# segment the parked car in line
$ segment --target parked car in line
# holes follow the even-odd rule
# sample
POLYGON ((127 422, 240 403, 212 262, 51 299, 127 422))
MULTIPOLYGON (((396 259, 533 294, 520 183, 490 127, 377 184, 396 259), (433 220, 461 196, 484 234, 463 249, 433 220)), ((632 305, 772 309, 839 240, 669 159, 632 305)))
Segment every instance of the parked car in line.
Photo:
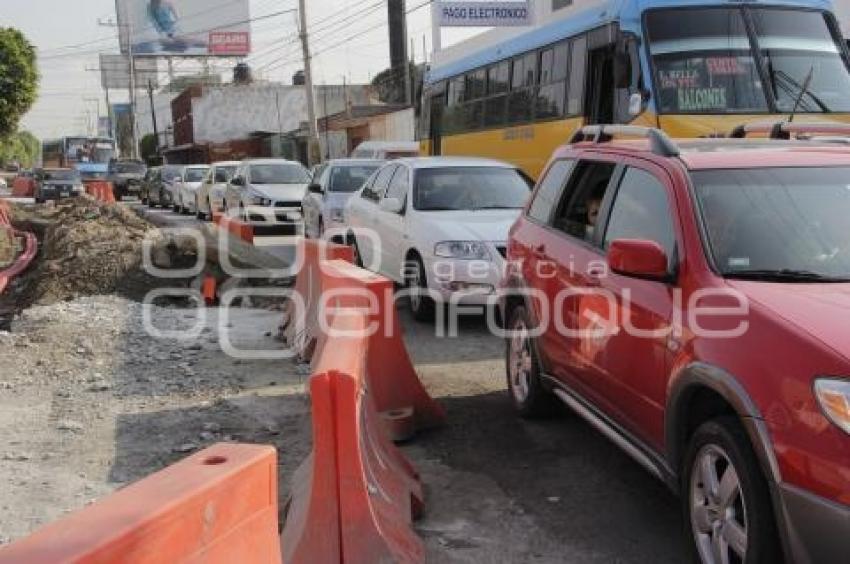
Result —
POLYGON ((202 184, 197 193, 196 200, 196 214, 199 219, 212 219, 212 213, 221 213, 224 209, 224 194, 227 184, 232 177, 240 163, 239 161, 226 161, 213 163, 207 173, 202 184))
POLYGON ((85 191, 79 171, 72 169, 58 169, 50 168, 38 171, 35 175, 35 185, 34 196, 36 203, 43 203, 49 200, 55 201, 64 198, 77 197, 83 195, 85 191))
POLYGON ((348 202, 345 209, 348 241, 354 245, 358 263, 414 290, 409 301, 414 318, 429 321, 434 315, 435 301, 448 302, 451 298, 468 305, 486 305, 496 290, 504 264, 504 252, 509 228, 517 218, 530 194, 531 181, 513 165, 487 159, 424 157, 392 161, 380 168, 348 202))
POLYGON ((134 160, 111 160, 108 167, 107 180, 113 184, 113 193, 116 201, 121 201, 124 197, 129 196, 139 197, 144 177, 147 170, 146 166, 142 161, 134 160))
POLYGON ((541 178, 530 203, 510 233, 502 309, 510 333, 506 344, 507 386, 519 414, 528 417, 547 414, 560 399, 680 495, 687 540, 698 562, 811 562, 842 562, 850 552, 850 242, 845 219, 850 216, 850 149, 824 144, 758 140, 693 140, 676 144, 660 131, 607 126, 583 129, 572 145, 558 149, 541 178), (606 141, 621 135, 649 137, 649 143, 606 141))
POLYGON ((178 165, 171 164, 162 166, 161 173, 161 189, 159 195, 158 203, 163 207, 170 207, 176 211, 175 207, 177 200, 177 190, 183 177, 184 165, 178 165))
POLYGON ((418 142, 390 141, 365 141, 358 145, 351 154, 349 158, 366 159, 389 160, 408 157, 416 157, 420 155, 420 148, 418 142))
POLYGON ((148 168, 142 181, 139 196, 141 203, 153 208, 159 201, 159 193, 161 188, 160 184, 162 167, 152 167, 148 168))
POLYGON ((199 190, 209 169, 209 165, 187 165, 184 169, 180 180, 176 182, 174 192, 176 199, 173 206, 176 212, 184 214, 196 214, 197 191, 199 190))
POLYGON ((225 191, 225 208, 231 216, 240 218, 244 221, 257 224, 281 224, 291 226, 294 232, 303 232, 302 203, 306 195, 310 179, 308 170, 298 162, 281 159, 250 159, 244 161, 238 166, 225 191))
POLYGON ((318 238, 323 234, 326 228, 344 228, 344 207, 351 196, 362 187, 365 182, 385 161, 368 159, 339 159, 326 162, 318 175, 312 178, 304 203, 305 234, 309 237, 318 238))

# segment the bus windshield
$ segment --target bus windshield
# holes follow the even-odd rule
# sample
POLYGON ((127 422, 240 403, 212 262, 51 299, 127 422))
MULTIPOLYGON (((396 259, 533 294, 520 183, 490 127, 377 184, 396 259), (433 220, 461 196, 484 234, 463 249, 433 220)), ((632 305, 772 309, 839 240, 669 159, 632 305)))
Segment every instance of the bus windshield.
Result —
POLYGON ((658 94, 659 111, 663 113, 763 113, 769 111, 790 112, 799 98, 798 112, 825 112, 850 111, 850 75, 822 12, 772 8, 747 8, 752 17, 753 35, 748 32, 744 8, 703 8, 650 11, 645 17, 658 94), (810 74, 809 85, 801 99, 801 90, 810 74), (768 80, 768 85, 763 84, 762 71, 768 80))

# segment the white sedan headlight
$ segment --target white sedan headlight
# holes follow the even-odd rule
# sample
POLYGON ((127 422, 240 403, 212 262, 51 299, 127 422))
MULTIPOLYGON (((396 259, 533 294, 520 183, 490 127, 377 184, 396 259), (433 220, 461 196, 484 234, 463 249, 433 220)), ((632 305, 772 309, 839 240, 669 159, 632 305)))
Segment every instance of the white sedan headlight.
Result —
POLYGON ((491 256, 489 251, 484 243, 477 241, 446 241, 435 244, 434 254, 439 257, 469 260, 490 260, 491 256))
POLYGON ((819 405, 828 419, 847 433, 850 434, 850 381, 846 380, 827 378, 822 378, 815 381, 814 389, 819 405))

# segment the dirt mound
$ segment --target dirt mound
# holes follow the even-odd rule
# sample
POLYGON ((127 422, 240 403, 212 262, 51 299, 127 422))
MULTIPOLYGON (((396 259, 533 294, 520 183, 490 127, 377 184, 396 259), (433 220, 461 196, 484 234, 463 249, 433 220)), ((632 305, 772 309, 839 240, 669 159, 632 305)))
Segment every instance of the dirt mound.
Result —
POLYGON ((21 280, 15 302, 20 308, 34 303, 45 304, 75 299, 79 296, 117 294, 138 300, 153 287, 161 286, 163 281, 156 279, 145 272, 142 263, 142 243, 149 236, 154 246, 153 256, 162 256, 164 247, 170 245, 156 231, 155 226, 140 218, 125 206, 98 202, 84 198, 63 201, 56 206, 14 207, 12 214, 14 223, 25 222, 44 226, 36 265, 21 280))

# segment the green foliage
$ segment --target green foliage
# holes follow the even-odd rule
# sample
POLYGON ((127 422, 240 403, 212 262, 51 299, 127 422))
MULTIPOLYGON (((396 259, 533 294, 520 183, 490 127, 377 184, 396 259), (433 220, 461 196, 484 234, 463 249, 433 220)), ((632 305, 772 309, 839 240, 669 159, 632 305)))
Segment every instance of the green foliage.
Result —
POLYGON ((154 163, 158 160, 157 149, 158 149, 156 137, 152 134, 146 134, 140 141, 140 152, 142 160, 149 164, 154 163))
POLYGON ((26 168, 30 168, 36 164, 40 151, 40 141, 28 131, 21 131, 0 139, 0 166, 5 166, 8 162, 16 161, 26 168))
POLYGON ((4 138, 12 134, 16 131, 20 119, 31 107, 36 100, 39 76, 37 70, 35 49, 24 36, 21 32, 13 28, 0 28, 0 138, 4 138))
MULTIPOLYGON (((388 104, 405 104, 405 81, 403 68, 388 68, 376 75, 372 81, 372 85, 375 89, 381 102, 388 104)), ((410 62, 409 67, 410 76, 412 77, 412 93, 415 102, 417 93, 420 89, 425 69, 410 62)))

